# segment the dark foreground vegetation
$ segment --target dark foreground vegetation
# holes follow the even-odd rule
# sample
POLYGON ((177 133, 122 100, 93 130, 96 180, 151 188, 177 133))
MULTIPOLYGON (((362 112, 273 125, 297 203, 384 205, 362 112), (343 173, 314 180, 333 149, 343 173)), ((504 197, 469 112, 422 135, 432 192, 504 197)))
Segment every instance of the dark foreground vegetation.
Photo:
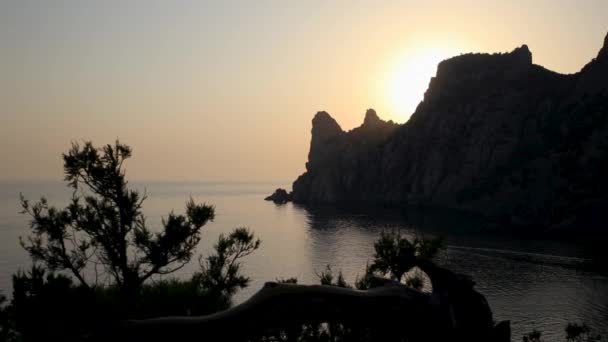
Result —
MULTIPOLYGON (((399 231, 384 232, 375 244, 375 256, 354 284, 348 284, 340 272, 336 274, 329 266, 319 274, 320 285, 298 285, 295 278, 268 283, 247 302, 231 309, 231 299, 236 292, 249 284, 249 278, 241 274, 241 260, 259 248, 261 242, 247 228, 237 228, 227 235, 220 235, 210 255, 198 257, 199 269, 190 279, 160 278, 178 270, 191 261, 201 237, 202 227, 214 218, 214 206, 187 201, 185 215, 169 213, 158 232, 150 230, 141 211, 146 196, 128 188, 122 163, 132 155, 129 147, 118 142, 97 149, 90 143, 75 145, 64 157, 65 179, 74 190, 72 201, 65 209, 52 207, 44 198, 33 204, 22 197, 23 212, 31 217, 31 235, 20 242, 32 258, 33 266, 14 275, 12 300, 0 296, 0 340, 14 341, 141 340, 151 341, 184 340, 196 337, 207 340, 294 341, 511 341, 509 322, 495 322, 485 297, 474 290, 472 279, 435 265, 431 260, 444 247, 440 239, 428 240, 403 236, 399 231), (427 275, 433 292, 422 292, 426 281, 423 275, 427 275)), ((600 341, 585 324, 573 324, 565 328, 568 341, 600 341)), ((542 333, 534 331, 523 337, 524 342, 542 341, 542 333)))
POLYGON ((153 231, 148 228, 141 208, 147 196, 128 188, 123 164, 131 155, 131 148, 118 142, 98 148, 88 142, 81 146, 75 143, 69 152, 63 155, 65 179, 74 192, 67 208, 59 209, 51 206, 44 197, 34 204, 22 197, 23 213, 31 217, 31 235, 21 241, 22 246, 28 251, 34 264, 30 269, 13 275, 13 298, 2 310, 2 332, 4 339, 29 341, 48 340, 77 340, 92 335, 120 320, 175 315, 203 315, 228 308, 233 294, 240 288, 246 287, 250 280, 240 273, 240 261, 260 247, 260 241, 246 228, 236 228, 228 236, 220 235, 211 255, 198 257, 200 268, 187 280, 170 279, 160 280, 160 276, 171 274, 189 263, 201 238, 202 227, 214 218, 214 206, 197 204, 191 199, 187 202, 185 216, 171 212, 163 219, 161 231, 153 231))

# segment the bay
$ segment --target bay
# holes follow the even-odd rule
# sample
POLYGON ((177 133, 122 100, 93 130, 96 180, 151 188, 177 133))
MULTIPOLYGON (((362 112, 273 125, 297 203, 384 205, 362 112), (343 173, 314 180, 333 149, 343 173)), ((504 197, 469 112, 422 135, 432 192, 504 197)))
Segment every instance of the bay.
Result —
MULTIPOLYGON (((442 211, 409 212, 385 208, 320 206, 308 207, 291 204, 277 205, 262 199, 278 187, 289 188, 289 182, 220 183, 147 182, 131 184, 148 195, 143 210, 152 229, 160 229, 162 220, 171 211, 183 214, 186 201, 191 197, 198 202, 206 202, 216 207, 216 219, 204 227, 202 240, 195 255, 207 255, 220 234, 226 234, 236 227, 250 227, 262 241, 260 249, 243 261, 243 272, 252 279, 250 286, 236 295, 235 304, 246 300, 267 281, 295 277, 303 284, 318 283, 318 275, 328 264, 336 271, 341 271, 350 283, 362 274, 373 253, 373 244, 383 230, 398 229, 408 235, 443 236, 448 247, 439 255, 437 262, 457 272, 471 275, 477 283, 476 289, 487 297, 496 320, 511 320, 513 341, 519 341, 524 333, 537 329, 542 331, 546 341, 565 340, 564 327, 569 322, 585 322, 604 336, 608 336, 608 277, 580 270, 578 266, 584 261, 584 248, 571 241, 556 241, 504 236, 490 233, 475 217, 442 211)), ((62 182, 26 181, 12 182, 4 181, 0 183, 0 292, 11 293, 11 275, 21 269, 27 269, 31 262, 18 243, 19 236, 28 236, 28 218, 20 213, 19 193, 32 201, 45 195, 52 205, 64 206, 72 193, 62 182)), ((172 276, 187 278, 199 268, 195 257, 188 265, 172 276)))

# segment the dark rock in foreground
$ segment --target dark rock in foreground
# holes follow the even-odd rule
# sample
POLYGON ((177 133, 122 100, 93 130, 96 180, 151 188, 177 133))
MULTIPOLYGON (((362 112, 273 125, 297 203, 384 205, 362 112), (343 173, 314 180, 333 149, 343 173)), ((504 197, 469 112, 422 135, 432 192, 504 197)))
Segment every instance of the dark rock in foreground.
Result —
POLYGON ((407 123, 400 125, 380 120, 373 110, 368 110, 361 126, 346 133, 327 112, 318 112, 312 122, 312 136, 306 171, 293 184, 293 202, 305 203, 370 202, 390 204, 420 204, 468 210, 506 222, 538 228, 573 226, 597 227, 603 231, 608 219, 608 120, 608 36, 597 57, 576 74, 564 75, 553 72, 532 63, 532 55, 526 44, 507 54, 465 54, 439 63, 436 77, 432 78, 423 100, 407 123))
POLYGON ((287 192, 285 189, 280 188, 275 190, 275 192, 271 195, 265 198, 266 201, 272 201, 276 203, 284 203, 288 202, 292 200, 292 194, 287 192))

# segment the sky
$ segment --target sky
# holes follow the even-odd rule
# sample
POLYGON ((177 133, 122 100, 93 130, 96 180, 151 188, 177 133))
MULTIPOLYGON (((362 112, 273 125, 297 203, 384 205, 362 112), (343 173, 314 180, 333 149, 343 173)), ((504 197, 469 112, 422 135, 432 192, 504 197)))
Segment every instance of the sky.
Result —
POLYGON ((317 111, 327 110, 345 130, 361 125, 366 108, 374 108, 383 119, 405 123, 424 93, 437 62, 451 56, 469 52, 506 52, 527 43, 533 54, 533 62, 560 73, 574 73, 596 56, 608 31, 608 0, 416 1, 320 1, 232 1, 22 0, 0 0, 0 180, 27 179, 61 180, 63 174, 61 154, 69 149, 71 142, 93 141, 97 146, 118 140, 133 147, 133 155, 127 164, 127 177, 139 181, 292 181, 304 171, 310 140, 311 119, 317 111))

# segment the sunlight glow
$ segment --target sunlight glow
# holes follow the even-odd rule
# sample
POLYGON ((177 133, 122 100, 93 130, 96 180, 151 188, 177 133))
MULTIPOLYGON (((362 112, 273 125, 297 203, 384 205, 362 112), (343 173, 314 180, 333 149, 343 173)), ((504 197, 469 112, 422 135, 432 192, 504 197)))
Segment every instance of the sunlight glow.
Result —
POLYGON ((404 54, 393 66, 389 71, 385 86, 387 87, 386 92, 388 96, 388 102, 396 115, 406 121, 415 110, 417 106, 423 98, 424 93, 428 87, 431 78, 435 76, 438 63, 445 59, 456 55, 452 49, 446 48, 430 48, 415 51, 404 54))

